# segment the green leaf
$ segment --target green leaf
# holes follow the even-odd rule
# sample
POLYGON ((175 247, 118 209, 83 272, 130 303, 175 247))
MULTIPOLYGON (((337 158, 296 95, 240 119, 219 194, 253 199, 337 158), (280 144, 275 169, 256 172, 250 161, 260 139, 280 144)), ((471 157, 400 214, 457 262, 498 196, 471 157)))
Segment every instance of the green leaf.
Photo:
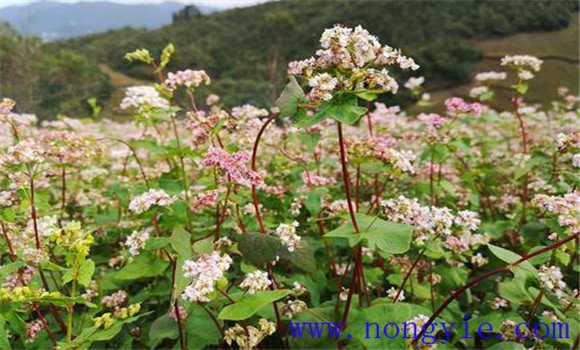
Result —
POLYGON ((298 109, 297 105, 303 97, 304 98, 305 94, 294 76, 290 76, 288 84, 287 84, 279 97, 276 102, 276 106, 279 108, 281 117, 293 117, 296 113, 298 109))
POLYGON ((360 118, 362 116, 367 112, 366 108, 357 106, 347 105, 339 104, 341 105, 336 105, 331 107, 326 113, 330 117, 338 121, 351 125, 355 124, 360 118))
POLYGON ((170 244, 173 249, 179 256, 183 256, 189 258, 192 254, 192 246, 190 240, 190 235, 183 227, 179 226, 174 229, 170 238, 169 239, 170 244))
POLYGON ((133 280, 148 277, 152 277, 160 275, 167 269, 168 265, 166 261, 159 259, 149 252, 144 251, 119 271, 114 277, 118 280, 133 280))
POLYGON ((362 93, 357 93, 357 95, 356 96, 364 100, 369 101, 373 101, 378 98, 378 95, 376 93, 368 92, 360 92, 362 93))
POLYGON ((155 348, 165 339, 177 339, 179 335, 177 322, 171 318, 168 314, 165 314, 153 321, 149 330, 149 344, 151 348, 155 348))
POLYGON ((448 148, 445 144, 436 144, 433 149, 433 158, 434 162, 440 164, 442 163, 449 158, 450 154, 450 152, 448 148))
POLYGON ((3 277, 15 271, 21 267, 24 266, 24 263, 20 261, 16 261, 16 262, 9 263, 0 267, 0 277, 3 277))
POLYGON ((271 235, 249 234, 245 234, 240 236, 238 244, 238 248, 245 258, 254 265, 259 266, 267 262, 275 260, 281 251, 285 248, 277 238, 271 235))
POLYGON ((240 237, 238 244, 238 248, 245 258, 254 265, 259 266, 270 261, 275 260, 277 256, 284 260, 289 262, 303 270, 311 273, 316 271, 316 263, 314 257, 314 252, 307 242, 302 240, 298 248, 291 252, 283 245, 277 236, 256 234, 245 234, 240 237))
POLYGON ((169 43, 163 50, 160 59, 160 63, 157 72, 161 72, 167 65, 170 61, 171 57, 175 51, 175 46, 171 43, 169 43))
POLYGON ((321 197, 328 193, 328 189, 324 187, 317 187, 309 192, 308 196, 305 202, 305 206, 311 215, 312 217, 316 217, 321 208, 321 197))
POLYGON ((361 232, 357 235, 350 221, 336 229, 324 235, 324 237, 337 238, 343 238, 348 239, 350 247, 357 245, 361 241, 367 242, 370 248, 376 248, 384 252, 394 254, 400 254, 409 251, 412 233, 412 228, 408 225, 385 221, 381 219, 362 214, 356 214, 357 223, 361 232))
POLYGON ((165 237, 152 237, 147 240, 147 241, 145 245, 144 250, 150 251, 166 247, 169 245, 169 238, 165 237))
POLYGON ((526 349, 522 344, 514 342, 498 342, 491 346, 486 349, 499 350, 524 350, 526 349))
POLYGON ((331 106, 329 102, 323 102, 319 107, 317 112, 312 116, 307 114, 306 110, 302 109, 297 112, 295 126, 299 128, 307 128, 317 124, 322 121, 326 119, 328 116, 326 113, 331 106))
MULTIPOLYGON (((179 267, 183 266, 185 260, 189 259, 193 257, 193 253, 192 246, 190 242, 190 234, 182 227, 178 227, 173 230, 172 235, 169 240, 173 249, 177 252, 177 266, 179 267)), ((183 291, 190 281, 190 279, 185 277, 182 273, 177 273, 176 276, 174 295, 179 296, 183 291)))
POLYGON ((213 322, 202 309, 202 307, 195 307, 189 314, 185 324, 185 328, 188 333, 187 342, 187 349, 203 349, 210 345, 218 345, 222 339, 219 331, 213 322))
POLYGON ((278 300, 283 298, 292 293, 290 290, 276 290, 272 291, 259 291, 252 295, 247 294, 240 300, 233 304, 229 305, 222 309, 218 316, 219 319, 236 321, 248 319, 261 309, 263 307, 278 300))
POLYGON ((95 270, 95 264, 93 260, 89 259, 88 259, 83 262, 79 268, 77 278, 78 283, 83 286, 85 287, 89 287, 90 285, 91 280, 95 270))
MULTIPOLYGON (((417 305, 402 303, 394 303, 389 302, 377 304, 361 311, 356 318, 349 322, 348 332, 368 349, 407 349, 406 340, 402 337, 403 331, 400 329, 399 335, 393 339, 386 338, 383 332, 386 322, 393 322, 399 325, 403 322, 408 321, 420 314, 426 315, 430 315, 431 311, 417 305), (377 330, 374 323, 378 323, 379 339, 375 338, 377 330), (369 336, 367 339, 367 328, 368 327, 369 336), (388 317, 388 321, 385 321, 385 317, 388 317)), ((387 330, 390 335, 395 333, 394 326, 390 326, 387 330)))
MULTIPOLYGON (((520 255, 509 250, 491 244, 487 244, 489 248, 494 255, 500 259, 510 264, 515 262, 522 258, 520 255)), ((537 275, 537 271, 535 267, 528 261, 524 261, 524 262, 520 264, 517 268, 521 268, 527 271, 531 272, 535 275, 537 275)))

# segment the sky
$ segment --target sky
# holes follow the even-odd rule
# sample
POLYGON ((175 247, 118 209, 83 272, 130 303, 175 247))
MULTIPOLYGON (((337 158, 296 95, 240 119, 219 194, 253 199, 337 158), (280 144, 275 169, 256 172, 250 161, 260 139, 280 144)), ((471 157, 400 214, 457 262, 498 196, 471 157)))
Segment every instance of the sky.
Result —
MULTIPOLYGON (((248 6, 267 1, 269 0, 54 0, 56 1, 72 3, 77 2, 104 1, 108 1, 127 4, 144 3, 160 3, 166 1, 170 1, 181 2, 185 4, 193 4, 209 6, 221 9, 225 9, 240 6, 248 6)), ((15 5, 22 5, 44 0, 0 0, 0 7, 3 7, 15 5)))

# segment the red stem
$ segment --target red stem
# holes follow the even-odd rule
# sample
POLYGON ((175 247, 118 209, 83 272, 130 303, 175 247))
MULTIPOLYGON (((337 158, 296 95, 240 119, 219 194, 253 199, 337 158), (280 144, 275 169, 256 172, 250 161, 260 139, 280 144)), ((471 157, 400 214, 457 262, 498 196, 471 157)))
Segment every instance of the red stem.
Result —
MULTIPOLYGON (((257 151, 261 137, 268 125, 274 120, 277 115, 273 114, 267 119, 260 129, 256 137, 253 147, 251 162, 251 169, 255 172, 257 167, 256 164, 257 151)), ((266 234, 266 230, 261 216, 257 194, 257 190, 255 184, 252 184, 252 195, 253 203, 255 210, 256 214, 255 214, 259 224, 260 230, 262 234, 266 234)))

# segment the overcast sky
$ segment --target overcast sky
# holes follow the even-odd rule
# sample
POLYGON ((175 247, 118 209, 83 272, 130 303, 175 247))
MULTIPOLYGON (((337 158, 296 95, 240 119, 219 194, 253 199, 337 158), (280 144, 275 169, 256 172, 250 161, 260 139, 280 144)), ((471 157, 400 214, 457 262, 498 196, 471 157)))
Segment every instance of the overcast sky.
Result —
MULTIPOLYGON (((160 3, 166 1, 170 1, 181 2, 185 4, 190 4, 192 3, 200 5, 204 5, 222 9, 240 6, 248 6, 267 1, 269 0, 55 0, 57 1, 73 3, 74 2, 103 1, 109 1, 127 4, 144 3, 160 3)), ((15 5, 22 5, 39 1, 37 0, 0 0, 0 7, 15 5)))

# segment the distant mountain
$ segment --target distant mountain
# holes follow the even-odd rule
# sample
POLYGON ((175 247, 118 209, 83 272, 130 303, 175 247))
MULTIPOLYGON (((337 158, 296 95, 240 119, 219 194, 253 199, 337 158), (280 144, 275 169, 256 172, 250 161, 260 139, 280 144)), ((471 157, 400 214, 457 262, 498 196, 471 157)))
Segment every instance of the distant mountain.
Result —
MULTIPOLYGON (((155 29, 171 23, 173 14, 184 8, 184 3, 168 2, 157 4, 123 4, 107 2, 92 2, 64 3, 52 1, 39 1, 23 6, 11 6, 0 9, 0 20, 6 21, 21 34, 27 36, 37 36, 49 41, 92 34, 125 27, 155 29)), ((206 14, 213 12, 214 8, 199 6, 200 13, 206 14)))

